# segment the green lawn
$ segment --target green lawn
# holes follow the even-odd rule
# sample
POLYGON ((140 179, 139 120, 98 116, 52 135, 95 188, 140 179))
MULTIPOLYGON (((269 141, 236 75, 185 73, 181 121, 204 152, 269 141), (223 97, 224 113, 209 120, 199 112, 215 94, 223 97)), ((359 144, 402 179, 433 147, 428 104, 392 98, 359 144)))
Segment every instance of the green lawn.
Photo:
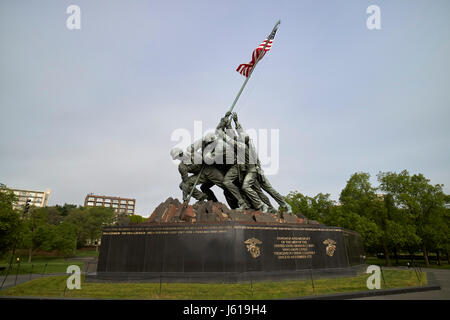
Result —
MULTIPOLYGON (((248 283, 230 284, 196 284, 162 283, 160 295, 160 283, 98 283, 84 282, 84 276, 82 277, 81 290, 65 290, 67 276, 55 276, 36 279, 20 285, 0 291, 0 295, 13 296, 66 297, 112 299, 184 299, 197 300, 258 299, 280 299, 304 296, 329 294, 368 290, 366 286, 367 274, 354 277, 323 279, 314 280, 314 291, 310 280, 274 282, 256 282, 252 284, 248 283)), ((383 270, 385 282, 381 282, 383 288, 418 286, 419 282, 414 271, 404 270, 383 270)), ((422 273, 422 285, 426 285, 426 274, 422 273)))
MULTIPOLYGON (((61 273, 65 273, 68 266, 73 265, 78 265, 82 270, 84 262, 75 261, 56 261, 52 262, 34 262, 30 264, 26 263, 19 263, 21 264, 14 263, 9 273, 9 276, 20 274, 44 274, 61 273)), ((9 266, 8 264, 4 264, 0 263, 0 267, 4 267, 7 268, 0 272, 0 276, 4 276, 6 273, 9 266)))
MULTIPOLYGON (((27 274, 31 273, 35 274, 52 273, 65 273, 69 265, 78 265, 81 269, 85 263, 77 261, 71 261, 71 259, 75 259, 79 257, 85 258, 86 257, 97 257, 99 253, 94 250, 77 250, 74 257, 68 257, 53 255, 41 255, 37 254, 32 256, 32 261, 28 264, 28 255, 27 251, 23 250, 22 251, 18 251, 14 258, 12 268, 9 274, 27 274), (20 267, 17 262, 16 258, 20 258, 20 267)), ((4 267, 9 268, 10 256, 4 256, 0 261, 0 268, 4 267)), ((0 272, 0 277, 5 274, 6 270, 0 272)))

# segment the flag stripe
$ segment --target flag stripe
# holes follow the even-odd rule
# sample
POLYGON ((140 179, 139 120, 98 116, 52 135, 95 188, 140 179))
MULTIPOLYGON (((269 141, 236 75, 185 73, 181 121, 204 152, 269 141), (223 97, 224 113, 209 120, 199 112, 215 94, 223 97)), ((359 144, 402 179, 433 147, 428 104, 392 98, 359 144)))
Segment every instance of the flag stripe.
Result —
POLYGON ((266 52, 268 52, 271 48, 273 43, 273 39, 276 33, 272 33, 269 38, 264 40, 252 53, 252 59, 249 63, 245 64, 240 64, 236 70, 238 72, 243 75, 243 76, 248 77, 257 60, 259 55, 259 59, 262 59, 266 52), (263 53, 263 48, 264 48, 264 52, 263 53))

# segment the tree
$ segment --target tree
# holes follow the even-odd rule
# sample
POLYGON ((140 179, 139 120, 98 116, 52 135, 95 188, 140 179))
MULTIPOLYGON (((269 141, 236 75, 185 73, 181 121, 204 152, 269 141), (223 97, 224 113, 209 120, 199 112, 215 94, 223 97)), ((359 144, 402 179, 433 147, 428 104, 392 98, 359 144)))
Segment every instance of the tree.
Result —
POLYGON ((312 213, 311 198, 307 196, 306 196, 301 193, 296 191, 291 191, 286 198, 286 200, 292 208, 293 213, 301 214, 305 216, 309 219, 317 219, 316 215, 313 211, 312 213))
POLYGON ((115 220, 115 225, 120 226, 125 226, 129 224, 130 222, 130 215, 129 215, 125 213, 118 213, 115 220))
POLYGON ((312 205, 316 214, 318 222, 319 221, 323 221, 328 217, 335 206, 336 205, 335 201, 331 200, 330 198, 330 194, 326 194, 320 193, 313 198, 312 205))
POLYGON ((330 194, 324 194, 320 193, 313 197, 309 197, 304 195, 299 192, 290 192, 286 198, 286 201, 291 205, 293 212, 302 214, 309 219, 314 220, 321 222, 328 216, 331 209, 335 205, 334 201, 330 199, 330 194))
POLYGON ((376 197, 376 189, 372 187, 369 180, 371 176, 367 173, 360 172, 358 173, 354 173, 347 182, 346 186, 341 192, 339 200, 342 205, 346 210, 357 213, 363 216, 367 216, 369 211, 370 211, 376 197))
POLYGON ((135 224, 137 224, 145 222, 147 219, 139 215, 130 215, 129 218, 129 222, 135 224))
POLYGON ((64 221, 72 225, 74 229, 75 233, 77 246, 78 248, 84 246, 88 238, 87 230, 88 220, 88 213, 86 208, 81 207, 79 208, 74 208, 70 210, 67 216, 64 221))
POLYGON ((46 207, 41 208, 31 207, 26 214, 24 214, 22 221, 23 229, 22 227, 21 247, 28 248, 28 263, 31 263, 33 250, 37 249, 50 250, 48 244, 48 239, 52 239, 52 229, 53 225, 48 222, 53 221, 56 223, 60 223, 57 212, 50 210, 46 207))
POLYGON ((0 256, 6 253, 8 250, 13 249, 20 239, 21 226, 20 219, 20 213, 16 210, 13 209, 13 204, 16 198, 13 192, 7 189, 5 185, 0 185, 0 256))
POLYGON ((69 204, 65 203, 63 206, 57 205, 53 208, 57 210, 62 217, 66 217, 69 214, 70 210, 78 208, 77 207, 77 205, 73 204, 69 204))
POLYGON ((80 207, 80 208, 72 208, 64 221, 74 226, 74 232, 76 236, 77 247, 84 246, 88 241, 93 242, 101 237, 102 229, 105 225, 109 225, 113 223, 114 219, 114 212, 111 208, 101 207, 80 207))
POLYGON ((52 249, 67 256, 75 254, 77 240, 76 237, 76 229, 71 223, 63 222, 57 226, 54 231, 54 237, 52 240, 52 249))
MULTIPOLYGON (((381 190, 391 195, 396 207, 401 209, 405 214, 409 216, 414 225, 416 234, 419 239, 424 255, 425 265, 429 267, 429 261, 428 256, 429 250, 435 246, 436 237, 444 231, 438 232, 439 221, 445 221, 445 208, 446 196, 442 190, 442 185, 438 184, 434 185, 430 184, 430 180, 425 178, 422 174, 416 174, 411 176, 408 171, 405 170, 398 174, 391 172, 379 173, 378 178, 380 182, 380 190, 381 190)), ((449 236, 440 236, 444 240, 449 236)))
POLYGON ((376 250, 379 246, 382 233, 379 227, 372 221, 366 217, 362 216, 355 212, 349 210, 343 206, 336 206, 331 209, 329 214, 324 221, 324 224, 332 226, 336 226, 356 231, 361 235, 366 251, 372 251, 376 250))
POLYGON ((86 229, 88 237, 91 243, 92 243, 96 240, 101 238, 103 226, 110 225, 113 223, 115 214, 112 208, 100 207, 89 207, 87 210, 88 216, 86 229))
MULTIPOLYGON (((388 239, 386 231, 386 211, 382 203, 376 194, 376 188, 372 187, 370 181, 370 174, 362 172, 357 172, 352 175, 344 188, 341 192, 339 200, 340 200, 342 212, 348 215, 355 215, 359 216, 359 222, 363 238, 366 242, 366 247, 375 250, 380 247, 383 249, 388 267, 391 263, 389 258, 388 239)), ((355 226, 354 231, 358 231, 355 226)))
POLYGON ((329 194, 320 193, 313 197, 309 197, 297 192, 290 192, 285 200, 292 206, 293 212, 304 214, 309 219, 313 219, 325 224, 344 228, 356 231, 361 234, 366 248, 377 248, 379 245, 381 234, 379 227, 361 212, 367 209, 367 197, 362 197, 369 189, 365 179, 365 175, 356 174, 352 177, 341 195, 341 201, 345 204, 337 206, 335 202, 331 200, 329 194), (360 187, 365 185, 365 188, 360 187))
POLYGON ((393 250, 398 264, 398 248, 403 246, 408 243, 417 242, 417 237, 414 237, 416 231, 408 224, 406 219, 403 219, 398 209, 395 205, 391 194, 380 194, 376 192, 380 190, 370 184, 370 174, 358 172, 352 175, 348 181, 346 187, 341 191, 340 200, 344 211, 353 212, 373 223, 376 225, 376 233, 378 237, 378 246, 375 241, 371 243, 374 245, 372 249, 379 247, 383 250, 387 266, 391 266, 390 253, 393 250))

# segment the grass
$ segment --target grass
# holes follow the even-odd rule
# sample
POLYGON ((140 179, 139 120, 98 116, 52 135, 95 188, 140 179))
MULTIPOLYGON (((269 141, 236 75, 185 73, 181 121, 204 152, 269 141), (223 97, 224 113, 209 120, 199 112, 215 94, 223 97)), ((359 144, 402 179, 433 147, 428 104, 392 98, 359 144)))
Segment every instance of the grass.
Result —
MULTIPOLYGON (((84 263, 75 261, 61 261, 59 262, 51 262, 53 263, 45 262, 34 262, 29 264, 27 263, 19 263, 21 264, 14 263, 9 273, 9 276, 13 276, 17 274, 42 274, 65 273, 68 266, 73 265, 77 265, 81 268, 83 268, 84 263)), ((5 266, 5 269, 0 273, 1 277, 5 275, 9 266, 8 264, 0 264, 0 268, 5 266)))
MULTIPOLYGON (((160 283, 98 283, 84 282, 84 274, 82 277, 81 290, 65 290, 68 276, 56 276, 40 278, 0 291, 0 295, 9 296, 67 297, 109 299, 177 299, 200 300, 230 300, 259 299, 263 300, 272 299, 280 299, 316 295, 363 291, 368 290, 366 284, 368 273, 354 277, 320 279, 314 280, 314 290, 310 280, 274 282, 261 282, 230 284, 195 284, 173 283, 162 283, 160 292, 160 283)), ((382 288, 392 288, 416 286, 420 285, 417 277, 414 271, 406 270, 384 270, 383 273, 385 282, 381 281, 382 288)), ((422 285, 426 285, 426 274, 422 273, 422 285)))
POLYGON ((95 249, 88 248, 90 249, 82 249, 76 250, 75 256, 78 257, 98 257, 99 253, 99 249, 97 252, 95 249))

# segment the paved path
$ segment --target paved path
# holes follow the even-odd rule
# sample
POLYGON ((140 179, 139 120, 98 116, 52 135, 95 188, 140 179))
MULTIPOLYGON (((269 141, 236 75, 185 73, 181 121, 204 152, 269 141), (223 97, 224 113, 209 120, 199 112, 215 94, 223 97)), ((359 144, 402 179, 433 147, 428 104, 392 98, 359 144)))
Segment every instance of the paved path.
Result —
POLYGON ((354 300, 450 300, 450 270, 446 269, 435 269, 425 268, 421 270, 428 273, 427 275, 433 274, 427 278, 431 277, 431 281, 437 282, 441 286, 441 290, 435 290, 431 291, 419 292, 400 294, 379 296, 360 298, 354 300))

